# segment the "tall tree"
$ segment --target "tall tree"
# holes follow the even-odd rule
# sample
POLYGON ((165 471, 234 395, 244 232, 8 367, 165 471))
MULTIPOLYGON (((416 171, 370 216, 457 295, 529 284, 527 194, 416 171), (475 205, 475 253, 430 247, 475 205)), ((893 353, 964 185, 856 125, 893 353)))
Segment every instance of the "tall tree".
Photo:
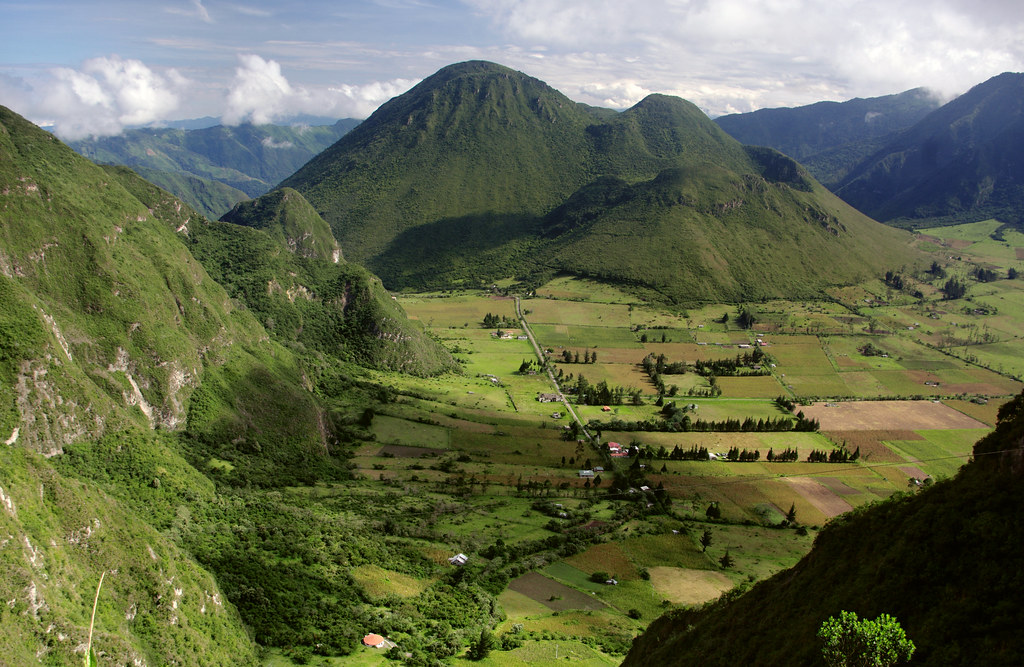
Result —
POLYGON ((712 545, 713 539, 712 533, 710 529, 705 529, 702 534, 700 538, 700 543, 702 547, 702 552, 706 552, 707 548, 712 545))

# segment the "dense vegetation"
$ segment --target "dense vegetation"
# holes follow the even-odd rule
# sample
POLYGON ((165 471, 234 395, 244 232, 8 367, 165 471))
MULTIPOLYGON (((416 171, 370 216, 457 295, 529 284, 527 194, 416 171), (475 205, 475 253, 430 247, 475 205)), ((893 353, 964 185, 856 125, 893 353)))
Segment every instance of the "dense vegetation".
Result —
POLYGON ((914 664, 955 665, 1017 665, 1024 659, 1024 643, 1019 632, 1022 607, 1005 592, 1023 590, 1024 543, 1020 529, 1022 500, 1021 462, 1024 451, 1024 393, 1000 409, 997 430, 975 446, 975 459, 956 478, 846 514, 828 525, 818 536, 813 550, 799 564, 740 595, 728 595, 702 609, 673 611, 655 622, 634 645, 624 665, 693 663, 731 665, 818 664, 822 650, 815 633, 824 620, 847 610, 872 618, 884 613, 897 617, 917 648, 914 664))
POLYGON ((301 192, 329 223, 350 259, 364 263, 393 288, 447 287, 515 276, 535 282, 555 270, 621 283, 671 301, 762 299, 779 295, 810 294, 826 286, 856 280, 886 257, 892 266, 912 261, 903 237, 864 218, 824 191, 792 160, 770 149, 744 149, 693 105, 677 98, 653 94, 622 114, 609 116, 575 104, 539 80, 491 63, 471 62, 447 67, 381 107, 372 117, 281 184, 301 192))
MULTIPOLYGON (((15 114, 0 108, 0 324, 0 428, 4 433, 0 519, 5 543, 21 546, 0 550, 6 576, 0 587, 12 606, 0 650, 0 663, 25 664, 45 655, 52 664, 71 664, 87 632, 92 595, 102 572, 107 574, 98 607, 93 647, 102 661, 116 663, 222 665, 257 663, 255 638, 266 644, 343 654, 355 646, 353 603, 364 595, 336 569, 337 559, 384 548, 392 565, 416 572, 423 558, 401 557, 402 548, 349 539, 346 529, 325 538, 342 548, 311 552, 323 518, 303 500, 282 499, 261 489, 349 479, 350 444, 370 437, 362 425, 366 406, 387 398, 386 389, 358 377, 365 372, 350 362, 430 374, 453 366, 448 354, 405 319, 403 311, 365 270, 341 262, 325 224, 306 218, 298 194, 253 227, 210 222, 125 168, 99 168, 15 114), (333 585, 331 600, 303 594, 333 585), (288 531, 280 541, 267 538, 267 531, 288 531)), ((478 623, 432 608, 460 597, 436 592, 418 608, 430 619, 478 623)))

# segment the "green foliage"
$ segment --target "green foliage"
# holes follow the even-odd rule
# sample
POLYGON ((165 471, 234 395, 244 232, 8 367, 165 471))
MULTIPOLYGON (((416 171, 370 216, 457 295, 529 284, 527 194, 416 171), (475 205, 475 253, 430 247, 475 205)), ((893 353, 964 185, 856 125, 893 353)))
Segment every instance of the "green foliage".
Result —
POLYGON ((856 613, 843 610, 838 617, 830 617, 819 627, 818 636, 823 642, 822 653, 825 662, 832 667, 886 667, 910 660, 915 650, 914 643, 906 637, 904 630, 896 619, 884 613, 874 620, 859 619, 856 613))
POLYGON ((468 654, 469 660, 478 661, 487 657, 497 644, 493 634, 490 630, 483 628, 476 640, 471 643, 468 654))
POLYGON ((671 96, 652 95, 624 113, 597 117, 536 79, 491 63, 473 62, 449 66, 381 107, 373 116, 281 184, 301 192, 330 224, 350 259, 365 263, 393 288, 429 288, 476 284, 511 275, 522 277, 558 270, 620 284, 678 303, 712 300, 758 300, 781 295, 811 295, 827 285, 852 281, 884 266, 907 263, 906 237, 869 221, 819 188, 793 160, 767 149, 744 150, 692 104, 671 96))

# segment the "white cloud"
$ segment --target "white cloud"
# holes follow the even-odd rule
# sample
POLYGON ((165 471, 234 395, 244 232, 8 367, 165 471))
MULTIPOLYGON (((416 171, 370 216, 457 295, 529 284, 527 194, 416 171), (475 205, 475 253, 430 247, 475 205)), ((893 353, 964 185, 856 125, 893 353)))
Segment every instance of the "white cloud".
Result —
MULTIPOLYGON (((686 91, 692 101, 716 114, 768 106, 791 106, 821 100, 887 94, 922 85, 952 96, 1003 71, 1024 69, 1024 12, 1017 1, 937 0, 930 2, 892 2, 888 0, 656 0, 559 0, 462 0, 513 41, 547 49, 542 67, 531 66, 532 72, 568 93, 575 88, 588 102, 601 99, 595 86, 623 89, 624 82, 658 92, 686 91), (599 66, 587 73, 578 63, 591 60, 599 66)), ((630 101, 630 94, 605 95, 608 100, 630 101)))
POLYGON ((226 106, 222 119, 225 124, 233 125, 245 122, 263 124, 298 114, 312 114, 321 116, 365 118, 382 103, 415 85, 415 80, 402 79, 358 85, 341 85, 310 88, 292 85, 282 73, 280 65, 275 60, 266 60, 257 55, 249 54, 238 57, 240 62, 227 97, 226 106))
POLYGON ((194 17, 205 23, 214 23, 208 11, 203 4, 201 0, 189 0, 190 8, 178 7, 168 7, 164 9, 167 13, 190 17, 194 17))
POLYGON ((79 69, 59 68, 49 70, 36 80, 10 79, 5 91, 13 93, 12 108, 39 124, 53 125, 57 134, 68 141, 91 136, 116 135, 129 125, 144 125, 165 119, 178 108, 181 92, 189 82, 173 69, 162 75, 155 72, 140 61, 111 56, 89 59, 79 69))

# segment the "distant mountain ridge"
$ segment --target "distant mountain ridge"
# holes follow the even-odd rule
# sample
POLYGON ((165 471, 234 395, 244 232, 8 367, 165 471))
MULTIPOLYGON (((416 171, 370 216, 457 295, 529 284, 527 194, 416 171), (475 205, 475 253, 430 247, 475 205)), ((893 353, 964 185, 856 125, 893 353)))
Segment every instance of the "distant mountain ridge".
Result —
POLYGON ((855 212, 821 188, 789 158, 770 151, 746 150, 688 101, 656 94, 616 115, 577 104, 539 80, 493 63, 475 61, 448 66, 380 107, 375 114, 280 184, 300 192, 329 224, 350 259, 364 263, 392 288, 420 288, 479 282, 509 276, 527 278, 563 271, 625 283, 672 301, 728 300, 814 293, 829 284, 850 282, 911 259, 905 238, 855 212), (608 209, 591 207, 584 225, 551 219, 558 209, 571 216, 575 204, 588 202, 606 185, 624 196, 608 209))
POLYGON ((131 167, 147 179, 174 194, 206 216, 216 219, 238 202, 263 194, 358 124, 355 119, 343 119, 328 125, 257 125, 149 128, 127 130, 120 136, 75 141, 69 144, 74 150, 96 162, 131 167))
POLYGON ((842 102, 820 102, 802 107, 762 109, 752 112, 717 117, 714 122, 743 144, 771 147, 797 160, 826 186, 841 179, 852 166, 875 151, 894 134, 910 127, 940 105, 939 100, 922 87, 901 93, 873 98, 857 98, 842 102))
POLYGON ((1019 158, 1024 148, 1024 73, 1004 73, 986 81, 933 112, 889 142, 852 169, 834 190, 845 200, 876 219, 906 226, 917 226, 939 222, 970 222, 993 217, 1008 223, 1024 225, 1024 167, 1019 158))

